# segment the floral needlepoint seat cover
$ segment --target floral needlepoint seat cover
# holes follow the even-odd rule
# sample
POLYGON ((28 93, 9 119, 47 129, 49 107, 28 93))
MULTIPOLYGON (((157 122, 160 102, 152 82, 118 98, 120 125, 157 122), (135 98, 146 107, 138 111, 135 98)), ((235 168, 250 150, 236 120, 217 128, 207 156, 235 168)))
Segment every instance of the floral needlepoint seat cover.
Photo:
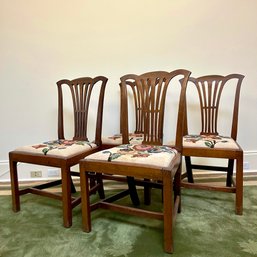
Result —
POLYGON ((97 145, 88 141, 68 140, 63 139, 59 140, 53 140, 38 144, 20 147, 16 149, 16 151, 27 152, 38 154, 53 156, 67 157, 73 155, 73 154, 77 154, 93 149, 97 147, 97 145))
POLYGON ((239 149, 238 145, 237 144, 232 138, 228 137, 212 135, 187 135, 183 137, 183 146, 186 147, 198 147, 217 148, 224 148, 235 149, 239 149))
POLYGON ((103 160, 111 162, 122 162, 140 164, 154 166, 158 166, 167 167, 177 153, 177 152, 174 148, 166 146, 157 146, 137 144, 123 144, 110 149, 97 152, 86 157, 85 159, 96 160, 103 160))

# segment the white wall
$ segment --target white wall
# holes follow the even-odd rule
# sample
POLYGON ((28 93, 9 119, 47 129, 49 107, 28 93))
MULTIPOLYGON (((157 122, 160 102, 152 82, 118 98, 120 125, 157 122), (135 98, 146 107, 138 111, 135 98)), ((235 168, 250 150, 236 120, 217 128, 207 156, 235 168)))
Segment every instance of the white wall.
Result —
POLYGON ((74 1, 60 0, 23 0, 1 0, 0 17, 0 30, 1 34, 0 47, 0 76, 1 80, 0 103, 1 124, 0 137, 0 180, 4 173, 8 174, 8 152, 18 146, 39 142, 57 137, 57 93, 55 82, 63 78, 71 79, 82 76, 106 75, 109 79, 105 103, 104 134, 110 134, 117 131, 119 122, 119 97, 118 84, 120 76, 127 73, 138 73, 154 70, 170 70, 181 68, 190 69, 194 75, 241 73, 245 75, 242 89, 238 139, 245 152, 245 160, 250 162, 250 169, 257 170, 257 124, 256 120, 257 100, 257 49, 257 26, 257 0, 218 0, 214 1, 196 0, 152 0, 144 1, 132 0, 128 1, 120 0, 78 0, 74 1))

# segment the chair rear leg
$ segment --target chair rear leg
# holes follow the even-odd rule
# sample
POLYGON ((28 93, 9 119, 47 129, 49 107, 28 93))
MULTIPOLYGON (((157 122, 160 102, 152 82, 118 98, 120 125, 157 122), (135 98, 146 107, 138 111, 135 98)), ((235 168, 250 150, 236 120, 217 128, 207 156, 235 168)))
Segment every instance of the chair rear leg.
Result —
POLYGON ((140 203, 137 191, 136 186, 134 179, 134 177, 127 177, 128 189, 129 187, 130 196, 132 203, 136 206, 138 206, 140 203))
POLYGON ((190 183, 194 183, 193 175, 192 170, 191 157, 189 156, 185 156, 186 171, 187 173, 188 182, 190 183))
MULTIPOLYGON (((146 184, 144 187, 144 204, 146 205, 150 205, 151 201, 151 188, 150 186, 146 184)), ((150 181, 150 179, 144 179, 144 181, 150 181)))
POLYGON ((9 164, 10 168, 11 185, 12 197, 12 208, 14 212, 16 212, 20 211, 20 205, 19 188, 18 181, 17 166, 17 162, 12 160, 11 156, 10 158, 9 164))
POLYGON ((71 193, 76 193, 76 189, 74 183, 72 179, 72 176, 71 179, 71 193))
POLYGON ((89 181, 90 179, 90 188, 94 188, 92 187, 96 186, 96 174, 93 172, 89 172, 90 175, 92 175, 92 177, 90 177, 89 181))
POLYGON ((233 167, 234 169, 234 159, 229 159, 228 162, 228 169, 227 174, 226 185, 227 187, 231 187, 232 185, 233 167))
POLYGON ((97 173, 96 176, 97 183, 99 187, 98 192, 100 199, 104 199, 105 197, 105 195, 103 183, 102 175, 101 173, 97 173))

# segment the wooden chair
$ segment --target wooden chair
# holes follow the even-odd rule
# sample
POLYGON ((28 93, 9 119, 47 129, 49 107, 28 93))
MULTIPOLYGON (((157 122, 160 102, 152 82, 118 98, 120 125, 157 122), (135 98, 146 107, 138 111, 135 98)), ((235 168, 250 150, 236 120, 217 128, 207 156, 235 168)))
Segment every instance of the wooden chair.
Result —
MULTIPOLYGON (((20 147, 9 153, 12 196, 12 207, 15 212, 20 211, 20 196, 29 193, 40 195, 56 199, 62 201, 63 215, 63 223, 64 227, 70 227, 72 224, 72 209, 81 202, 81 197, 71 197, 71 191, 75 189, 73 186, 71 175, 79 176, 79 172, 71 171, 71 167, 79 163, 79 160, 90 154, 100 150, 101 144, 102 119, 104 96, 107 78, 102 76, 93 78, 85 77, 72 80, 61 80, 57 82, 58 92, 58 139, 28 146, 20 147), (17 169, 17 162, 56 167, 61 168, 61 179, 57 181, 51 181, 47 183, 23 189, 19 189, 19 183, 17 169), (70 90, 73 103, 74 125, 74 135, 71 140, 65 139, 64 132, 63 87, 69 88, 70 90), (89 112, 94 110, 90 105, 94 99, 90 99, 92 95, 97 95, 96 103, 99 104, 94 113, 96 116, 96 128, 94 141, 88 141, 89 112), (62 194, 54 193, 43 189, 55 186, 61 184, 62 194)), ((104 197, 102 182, 98 180, 99 183, 95 184, 95 187, 90 189, 91 194, 97 191, 104 197)))
MULTIPOLYGON (((141 144, 143 140, 143 129, 142 104, 142 100, 140 97, 140 91, 138 85, 133 81, 125 81, 127 88, 128 103, 130 99, 132 104, 134 113, 131 115, 134 119, 134 124, 132 121, 129 125, 130 132, 128 133, 129 143, 136 144, 141 144)), ((139 205, 140 201, 137 193, 136 184, 137 181, 132 177, 116 176, 113 174, 103 174, 102 177, 106 180, 114 180, 119 181, 123 183, 127 183, 129 188, 130 196, 131 200, 135 206, 139 205)), ((122 144, 123 140, 122 133, 122 108, 122 97, 121 82, 120 85, 120 126, 119 131, 121 132, 107 137, 102 137, 102 149, 108 149, 122 144)), ((148 204, 150 203, 150 188, 147 186, 145 186, 145 203, 148 204)), ((141 181, 138 182, 141 184, 141 181)))
MULTIPOLYGON (((185 134, 183 138, 183 154, 185 157, 186 169, 186 173, 182 175, 182 178, 187 177, 188 181, 183 180, 181 184, 183 187, 190 188, 213 190, 218 191, 234 193, 236 194, 236 206, 235 213, 241 215, 243 211, 243 151, 236 141, 237 137, 238 123, 239 100, 241 84, 244 76, 237 74, 232 74, 227 76, 219 76, 217 75, 205 76, 197 78, 189 78, 188 89, 189 91, 190 86, 195 86, 197 90, 199 98, 201 118, 201 130, 200 134, 194 135, 190 135, 188 132, 187 118, 186 120, 185 129, 185 134), (223 136, 218 133, 218 123, 219 119, 218 115, 220 111, 220 104, 224 90, 232 89, 233 83, 236 87, 232 117, 231 135, 227 136, 223 136), (210 184, 198 183, 194 183, 192 169, 201 170, 227 172, 226 186, 221 186, 210 184), (191 157, 218 158, 228 159, 228 165, 225 167, 200 164, 192 163, 191 157), (234 160, 236 160, 236 181, 233 180, 233 172, 234 160)), ((187 99, 187 106, 192 96, 191 94, 187 99)))
POLYGON ((126 75, 121 77, 122 121, 122 125, 123 145, 111 148, 88 156, 80 162, 83 231, 91 232, 91 212, 98 208, 102 208, 138 216, 160 219, 164 221, 164 248, 166 252, 173 252, 173 237, 172 230, 176 214, 180 209, 181 154, 182 148, 183 118, 185 104, 184 102, 187 80, 191 72, 184 70, 177 70, 169 73, 161 71, 147 73, 140 75, 126 75), (160 188, 163 188, 163 211, 159 212, 147 211, 137 208, 115 204, 114 201, 129 194, 129 190, 126 190, 93 204, 90 204, 90 189, 88 183, 88 176, 89 172, 96 172, 96 174, 108 173, 116 175, 135 177, 138 181, 141 180, 143 186, 145 182, 144 179, 151 181, 159 181, 160 188), (162 145, 163 135, 164 112, 167 89, 173 85, 175 79, 182 76, 183 81, 180 93, 177 122, 170 128, 176 130, 176 142, 174 148, 162 145), (142 116, 144 124, 144 136, 142 144, 129 144, 128 114, 127 95, 127 81, 131 81, 137 84, 140 91, 139 95, 142 106, 142 116))
MULTIPOLYGON (((140 97, 140 93, 137 85, 132 81, 126 81, 127 85, 128 93, 128 97, 133 107, 134 115, 131 115, 133 120, 134 117, 134 124, 129 124, 130 131, 129 134, 129 142, 132 143, 142 143, 143 137, 143 130, 142 109, 142 105, 140 97)), ((122 144, 122 112, 121 107, 122 109, 121 88, 121 82, 120 85, 120 124, 119 133, 105 137, 102 137, 102 149, 106 149, 122 144)))

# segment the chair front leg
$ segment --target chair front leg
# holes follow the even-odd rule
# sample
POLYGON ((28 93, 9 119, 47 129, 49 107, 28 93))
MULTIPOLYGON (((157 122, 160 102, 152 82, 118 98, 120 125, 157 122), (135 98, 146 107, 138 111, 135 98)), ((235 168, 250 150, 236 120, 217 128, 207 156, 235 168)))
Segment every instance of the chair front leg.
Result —
POLYGON ((179 198, 178 213, 182 212, 181 211, 181 176, 182 170, 182 166, 181 163, 174 177, 174 186, 173 184, 174 192, 174 204, 177 199, 178 196, 179 198))
POLYGON ((87 172, 80 168, 80 177, 81 195, 81 199, 82 217, 82 225, 83 231, 88 232, 92 231, 91 230, 91 219, 90 202, 90 198, 89 185, 88 180, 89 180, 87 172))
POLYGON ((243 213, 243 153, 239 155, 241 156, 237 158, 236 163, 236 208, 236 214, 238 215, 242 215, 243 213))
POLYGON ((12 208, 14 212, 16 212, 20 211, 20 205, 19 188, 18 181, 17 166, 17 162, 12 160, 11 157, 9 162, 10 172, 11 182, 12 200, 12 208))
POLYGON ((62 199, 63 217, 63 223, 64 227, 68 227, 67 228, 72 226, 72 214, 71 195, 71 176, 69 167, 65 167, 67 166, 61 168, 62 184, 62 199))
POLYGON ((164 232, 164 250, 169 253, 173 253, 173 233, 172 235, 173 227, 173 201, 172 197, 173 189, 173 183, 171 175, 171 172, 167 171, 163 171, 163 212, 164 232))

